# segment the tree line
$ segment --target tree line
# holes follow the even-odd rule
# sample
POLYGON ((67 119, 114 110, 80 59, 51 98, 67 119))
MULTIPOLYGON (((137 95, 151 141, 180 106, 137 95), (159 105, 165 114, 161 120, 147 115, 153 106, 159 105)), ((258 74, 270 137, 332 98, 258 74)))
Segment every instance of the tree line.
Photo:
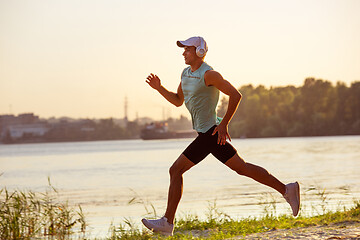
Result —
MULTIPOLYGON (((229 126, 229 132, 232 137, 247 137, 251 138, 260 137, 278 137, 311 136, 350 135, 356 135, 360 134, 360 81, 353 82, 348 88, 345 83, 337 82, 335 86, 330 82, 320 79, 306 78, 302 87, 287 86, 283 87, 273 87, 267 88, 261 85, 255 87, 251 85, 246 85, 239 88, 243 97, 238 109, 233 118, 229 126)), ((228 98, 223 98, 219 106, 218 111, 219 116, 224 116, 227 106, 228 98)))

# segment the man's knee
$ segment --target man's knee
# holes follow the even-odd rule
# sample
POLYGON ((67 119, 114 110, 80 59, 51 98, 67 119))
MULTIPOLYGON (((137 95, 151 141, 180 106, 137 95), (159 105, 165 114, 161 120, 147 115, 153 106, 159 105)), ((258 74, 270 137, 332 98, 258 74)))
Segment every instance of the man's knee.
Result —
POLYGON ((176 172, 176 166, 174 166, 174 163, 169 169, 169 174, 170 176, 174 176, 176 172))
POLYGON ((185 172, 195 165, 183 155, 181 155, 178 160, 174 162, 172 166, 169 169, 169 173, 171 178, 181 177, 185 172))
POLYGON ((183 173, 179 167, 178 168, 177 164, 173 164, 169 169, 170 178, 172 178, 181 177, 183 173))

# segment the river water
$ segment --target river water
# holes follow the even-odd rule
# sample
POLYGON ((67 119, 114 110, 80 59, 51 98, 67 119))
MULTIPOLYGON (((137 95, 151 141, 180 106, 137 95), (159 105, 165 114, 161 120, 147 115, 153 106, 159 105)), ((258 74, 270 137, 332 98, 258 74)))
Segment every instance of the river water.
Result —
MULTIPOLYGON (((59 192, 59 198, 68 201, 72 205, 81 205, 87 218, 92 235, 101 237, 106 235, 112 221, 116 226, 126 218, 141 226, 140 220, 143 216, 153 215, 151 205, 156 209, 156 213, 160 215, 165 212, 169 179, 168 168, 193 139, 146 141, 138 140, 85 142, 0 145, 0 187, 10 190, 18 189, 45 192, 48 186, 48 177, 59 192), (129 204, 130 200, 135 197, 138 203, 129 204)), ((296 181, 300 182, 302 195, 302 214, 308 215, 321 214, 324 210, 335 210, 340 208, 353 206, 355 200, 360 200, 360 136, 339 136, 335 137, 274 138, 258 139, 233 139, 232 143, 242 157, 248 162, 262 166, 285 183, 296 181)), ((184 217, 188 215, 197 215, 201 218, 206 218, 210 208, 215 204, 217 208, 233 218, 256 217, 265 214, 267 209, 274 214, 290 214, 290 208, 277 192, 250 179, 236 174, 210 155, 184 175, 184 193, 178 209, 177 217, 184 217)))

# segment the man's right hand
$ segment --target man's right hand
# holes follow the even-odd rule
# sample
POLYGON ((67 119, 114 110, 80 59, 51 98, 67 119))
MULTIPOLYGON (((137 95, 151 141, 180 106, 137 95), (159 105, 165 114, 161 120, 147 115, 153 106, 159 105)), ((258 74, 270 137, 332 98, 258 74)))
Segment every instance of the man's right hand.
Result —
POLYGON ((156 90, 168 101, 178 107, 182 105, 184 101, 184 98, 180 82, 178 89, 176 93, 168 91, 168 90, 161 85, 161 82, 158 76, 152 73, 147 77, 146 83, 148 83, 152 88, 156 90))
POLYGON ((153 88, 157 90, 159 90, 161 86, 161 82, 158 76, 153 74, 152 72, 147 78, 146 83, 147 83, 153 88))

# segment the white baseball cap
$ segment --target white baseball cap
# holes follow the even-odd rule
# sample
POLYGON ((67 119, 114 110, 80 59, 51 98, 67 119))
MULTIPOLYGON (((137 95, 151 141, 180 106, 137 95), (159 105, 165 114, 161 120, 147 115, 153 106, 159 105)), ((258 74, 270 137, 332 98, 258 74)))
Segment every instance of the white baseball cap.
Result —
POLYGON ((196 52, 199 57, 205 56, 208 50, 208 49, 207 45, 205 41, 202 37, 196 36, 197 37, 192 37, 184 41, 177 41, 177 46, 182 47, 188 46, 192 46, 196 47, 196 52))

